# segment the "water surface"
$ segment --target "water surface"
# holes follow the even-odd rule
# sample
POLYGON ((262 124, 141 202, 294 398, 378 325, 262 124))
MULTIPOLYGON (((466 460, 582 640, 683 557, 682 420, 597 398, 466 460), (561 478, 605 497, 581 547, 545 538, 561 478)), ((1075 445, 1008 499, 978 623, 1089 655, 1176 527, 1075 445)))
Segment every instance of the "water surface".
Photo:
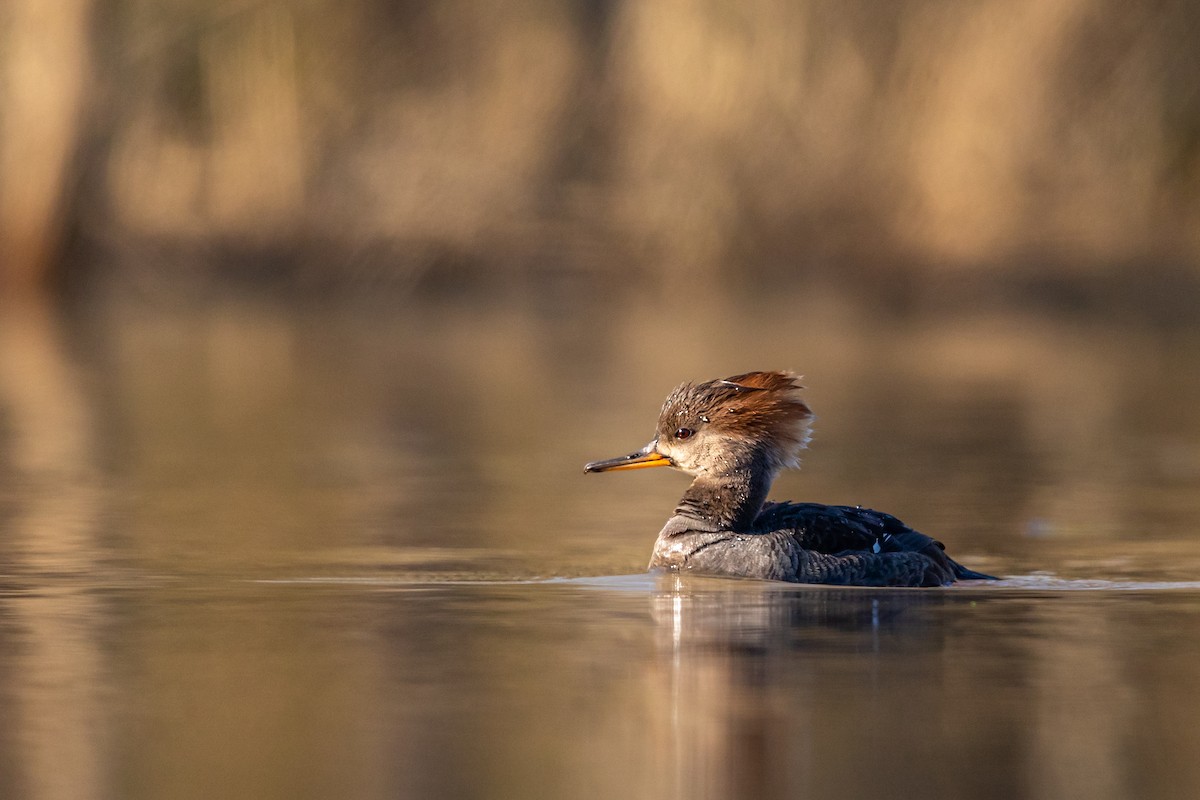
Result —
POLYGON ((15 797, 998 797, 1194 797, 1200 795, 1200 539, 1200 375, 1200 341, 1183 333, 1001 318, 946 320, 935 326, 872 327, 866 314, 824 302, 787 316, 731 306, 645 337, 646 308, 580 315, 363 302, 295 305, 237 296, 180 307, 121 298, 65 310, 41 305, 4 308, 0 331, 0 795, 15 797), (781 479, 775 497, 878 506, 943 539, 956 558, 1006 580, 932 591, 805 587, 644 573, 652 539, 686 482, 668 470, 585 477, 581 464, 644 444, 662 398, 676 382, 774 366, 806 371, 818 426, 804 473, 781 479), (739 319, 736 337, 710 320, 739 319))

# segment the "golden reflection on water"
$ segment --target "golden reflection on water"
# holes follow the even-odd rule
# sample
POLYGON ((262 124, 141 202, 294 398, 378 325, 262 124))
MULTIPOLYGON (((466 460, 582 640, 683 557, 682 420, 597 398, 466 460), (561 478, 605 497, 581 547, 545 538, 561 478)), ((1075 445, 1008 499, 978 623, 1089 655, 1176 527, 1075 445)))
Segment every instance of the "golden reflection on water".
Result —
POLYGON ((1098 797, 1171 797, 1200 787, 1188 725, 1197 708, 1198 603, 1193 593, 1000 593, 988 590, 892 591, 776 587, 746 582, 637 578, 550 584, 227 583, 118 588, 103 593, 104 603, 46 605, 73 624, 93 623, 88 634, 17 628, 14 612, 36 600, 15 592, 0 599, 7 637, 0 659, 1 693, 17 711, 0 723, 4 762, 19 764, 1 787, 19 796, 226 797, 711 797, 876 796, 890 792, 928 796, 1075 796, 1081 786, 1098 797), (52 634, 68 666, 35 646, 52 634), (65 752, 82 760, 62 769, 54 760, 65 752))
POLYGON ((0 414, 8 420, 0 449, 4 517, 0 550, 0 579, 22 575, 49 577, 53 582, 34 595, 4 603, 0 613, 9 638, 5 715, 16 760, 21 763, 21 796, 32 798, 103 797, 104 756, 98 745, 108 721, 98 708, 103 663, 94 628, 106 619, 106 609, 93 597, 59 589, 52 580, 95 575, 103 558, 99 527, 102 497, 89 400, 79 377, 70 362, 57 316, 42 304, 33 302, 5 304, 0 315, 0 414))
MULTIPOLYGON (((830 298, 804 298, 785 309, 725 302, 649 335, 647 309, 638 306, 563 318, 477 307, 297 307, 234 297, 191 308, 102 307, 65 327, 48 315, 6 314, 5 404, 11 421, 5 452, 21 481, 51 475, 53 500, 40 506, 21 493, 18 513, 67 515, 35 540, 55 572, 73 559, 114 558, 154 571, 200 574, 303 570, 344 575, 388 565, 458 570, 471 560, 498 574, 550 575, 630 572, 644 564, 651 535, 684 485, 679 475, 581 476, 583 462, 645 443, 662 397, 678 382, 766 366, 803 370, 818 420, 805 470, 782 477, 776 496, 882 507, 939 536, 982 568, 1012 573, 1041 568, 1086 578, 1089 558, 1131 575, 1147 567, 1138 561, 1159 546, 1176 555, 1191 545, 1200 469, 1200 383, 1191 367, 1200 343, 1185 335, 1008 317, 965 318, 891 329, 830 298), (91 550, 75 528, 100 512, 120 522, 109 533, 117 547, 91 550)), ((1155 554, 1149 572, 1174 569, 1174 559, 1155 554)))
MULTIPOLYGON (((1171 796, 1181 786, 1196 787, 1200 774, 1167 730, 1148 722, 1162 712, 1186 717, 1197 709, 1191 693, 1185 710, 1169 711, 1171 689, 1145 680, 1139 670, 1147 657, 1171 673, 1197 648, 1195 597, 1093 595, 1073 598, 953 590, 935 593, 806 589, 793 592, 676 578, 653 596, 659 654, 650 668, 646 704, 654 709, 660 726, 650 735, 671 775, 659 797, 897 796, 1098 797, 1171 796), (1140 636, 1137 629, 1162 611, 1167 619, 1158 635, 1140 636), (1167 653, 1151 649, 1154 638, 1175 638, 1167 653), (1165 773, 1182 782, 1175 786, 1160 782, 1165 773)), ((1198 678, 1190 668, 1183 684, 1194 688, 1198 678)))
POLYGON ((1199 711, 1195 520, 1200 509, 1200 379, 1190 367, 1200 345, 1190 335, 1005 317, 948 319, 937 325, 876 326, 836 298, 794 299, 792 314, 729 302, 647 336, 647 308, 605 309, 568 318, 477 307, 371 304, 292 306, 240 296, 181 309, 103 302, 67 313, 38 303, 0 308, 0 699, 0 794, 34 797, 572 796, 670 797, 879 796, 882 790, 940 796, 1171 796, 1175 788, 1200 789, 1190 721, 1199 711), (1070 592, 1050 579, 944 592, 831 591, 723 581, 627 579, 511 584, 512 579, 640 574, 655 532, 684 485, 679 475, 583 476, 584 461, 645 442, 662 396, 677 382, 760 367, 805 370, 819 424, 804 473, 781 480, 776 496, 877 505, 944 539, 955 554, 988 571, 1139 582, 1193 581, 1193 589, 1070 592))

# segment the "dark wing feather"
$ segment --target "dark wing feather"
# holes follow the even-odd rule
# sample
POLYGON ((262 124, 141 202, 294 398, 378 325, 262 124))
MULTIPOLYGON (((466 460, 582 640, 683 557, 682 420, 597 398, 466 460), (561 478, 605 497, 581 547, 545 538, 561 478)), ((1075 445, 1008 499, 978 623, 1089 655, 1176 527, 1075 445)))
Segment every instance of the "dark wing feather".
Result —
POLYGON ((990 577, 967 569, 947 556, 940 542, 911 528, 892 515, 866 508, 846 506, 830 506, 812 503, 766 503, 753 525, 757 531, 787 531, 802 549, 824 554, 843 556, 896 553, 915 553, 930 559, 936 572, 944 572, 958 579, 985 579, 990 577))

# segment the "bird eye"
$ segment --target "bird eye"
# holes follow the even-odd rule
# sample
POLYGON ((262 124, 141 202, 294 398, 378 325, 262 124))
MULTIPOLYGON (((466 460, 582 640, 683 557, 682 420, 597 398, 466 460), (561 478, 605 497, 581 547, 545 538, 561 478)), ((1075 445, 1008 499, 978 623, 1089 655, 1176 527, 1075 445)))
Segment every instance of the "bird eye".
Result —
POLYGON ((674 435, 676 439, 683 440, 690 438, 694 432, 691 428, 681 427, 675 431, 674 435))

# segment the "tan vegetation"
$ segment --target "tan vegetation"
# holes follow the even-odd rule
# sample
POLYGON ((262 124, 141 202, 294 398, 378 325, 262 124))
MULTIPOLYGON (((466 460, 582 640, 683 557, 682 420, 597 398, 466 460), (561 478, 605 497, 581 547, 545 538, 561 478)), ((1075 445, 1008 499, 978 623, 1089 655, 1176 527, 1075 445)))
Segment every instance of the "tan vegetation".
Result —
POLYGON ((1200 63, 1194 36, 1200 15, 1191 4, 1124 5, 1100 0, 862 3, 763 1, 735 4, 680 0, 606 4, 529 2, 491 6, 456 0, 432 4, 296 2, 54 3, 16 0, 0 18, 0 71, 0 232, 5 280, 21 283, 52 267, 64 237, 79 234, 88 252, 136 253, 147 241, 183 253, 211 245, 282 254, 275 268, 294 268, 302 248, 320 242, 319 271, 336 276, 366 269, 406 280, 452 265, 516 272, 528 269, 630 270, 670 283, 675 276, 839 274, 844 265, 929 275, 948 270, 1065 268, 1086 275, 1129 264, 1200 263, 1200 63))

